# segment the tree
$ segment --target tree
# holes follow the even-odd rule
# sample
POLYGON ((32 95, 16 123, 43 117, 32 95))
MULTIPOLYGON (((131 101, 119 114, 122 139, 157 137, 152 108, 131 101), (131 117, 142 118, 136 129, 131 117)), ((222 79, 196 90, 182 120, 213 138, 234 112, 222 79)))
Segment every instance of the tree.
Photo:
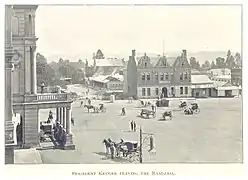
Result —
POLYGON ((196 68, 197 66, 197 62, 195 57, 190 57, 190 65, 192 68, 196 68))
POLYGON ((241 57, 240 53, 236 52, 235 57, 235 63, 237 67, 241 67, 242 64, 241 57))
POLYGON ((37 83, 38 87, 43 81, 45 84, 46 85, 53 85, 53 84, 55 77, 55 71, 47 64, 47 60, 44 56, 39 53, 37 53, 36 58, 36 69, 37 79, 37 83))
POLYGON ((206 60, 204 63, 203 65, 202 63, 202 68, 205 69, 210 69, 211 67, 211 66, 210 62, 206 60))
POLYGON ((216 67, 219 68, 226 68, 225 58, 219 57, 217 58, 216 59, 216 67))
POLYGON ((212 69, 216 68, 215 62, 213 60, 211 64, 211 69, 212 69))
POLYGON ((196 63, 196 65, 195 69, 200 69, 201 65, 200 67, 200 64, 198 60, 196 63))
POLYGON ((226 62, 226 67, 230 69, 234 67, 235 67, 235 60, 233 56, 232 57, 231 52, 232 51, 228 50, 226 60, 225 64, 226 62))

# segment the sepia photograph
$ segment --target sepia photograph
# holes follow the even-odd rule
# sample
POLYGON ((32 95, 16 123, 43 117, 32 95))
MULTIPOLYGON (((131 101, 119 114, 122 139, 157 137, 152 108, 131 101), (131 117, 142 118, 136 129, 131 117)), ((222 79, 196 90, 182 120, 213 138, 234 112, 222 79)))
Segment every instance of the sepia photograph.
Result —
POLYGON ((25 165, 29 164, 142 164, 187 163, 243 163, 242 74, 242 5, 136 5, 132 4, 122 5, 67 5, 5 4, 5 65, 4 69, 5 77, 4 87, 5 95, 5 164, 25 165))

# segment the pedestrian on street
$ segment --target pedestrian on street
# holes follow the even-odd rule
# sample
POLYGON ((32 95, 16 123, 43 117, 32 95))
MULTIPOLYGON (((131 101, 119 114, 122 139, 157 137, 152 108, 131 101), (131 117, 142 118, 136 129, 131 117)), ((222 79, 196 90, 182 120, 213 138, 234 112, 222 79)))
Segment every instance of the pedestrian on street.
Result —
POLYGON ((133 129, 135 133, 136 131, 136 122, 133 122, 133 129))
POLYGON ((121 115, 125 116, 124 115, 126 114, 125 109, 123 106, 122 109, 121 115))
POLYGON ((81 101, 80 108, 83 104, 83 101, 81 101))
POLYGON ((133 121, 130 122, 131 127, 131 131, 133 131, 133 126, 134 128, 133 124, 134 126, 133 121))

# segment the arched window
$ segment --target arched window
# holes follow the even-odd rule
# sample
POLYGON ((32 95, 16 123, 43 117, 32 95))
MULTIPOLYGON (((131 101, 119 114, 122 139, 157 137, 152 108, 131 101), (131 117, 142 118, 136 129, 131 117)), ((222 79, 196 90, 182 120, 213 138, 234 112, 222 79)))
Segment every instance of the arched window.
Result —
POLYGON ((12 18, 12 34, 15 35, 19 35, 19 18, 15 16, 13 17, 12 18))

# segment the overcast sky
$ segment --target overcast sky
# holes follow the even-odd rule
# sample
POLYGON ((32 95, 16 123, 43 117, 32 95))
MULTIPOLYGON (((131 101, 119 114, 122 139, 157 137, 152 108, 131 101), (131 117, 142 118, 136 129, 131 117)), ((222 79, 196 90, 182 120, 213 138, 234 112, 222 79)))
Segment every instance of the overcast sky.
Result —
POLYGON ((127 56, 131 54, 131 51, 134 47, 138 52, 159 53, 163 53, 163 39, 165 52, 174 51, 180 52, 183 48, 189 51, 203 51, 208 50, 227 51, 229 48, 232 51, 241 51, 241 6, 142 6, 63 6, 39 6, 36 15, 36 34, 39 39, 37 43, 37 51, 48 57, 50 61, 55 60, 59 57, 69 58, 72 60, 85 59, 86 57, 91 58, 93 53, 98 49, 102 49, 105 56, 114 55, 127 56))

